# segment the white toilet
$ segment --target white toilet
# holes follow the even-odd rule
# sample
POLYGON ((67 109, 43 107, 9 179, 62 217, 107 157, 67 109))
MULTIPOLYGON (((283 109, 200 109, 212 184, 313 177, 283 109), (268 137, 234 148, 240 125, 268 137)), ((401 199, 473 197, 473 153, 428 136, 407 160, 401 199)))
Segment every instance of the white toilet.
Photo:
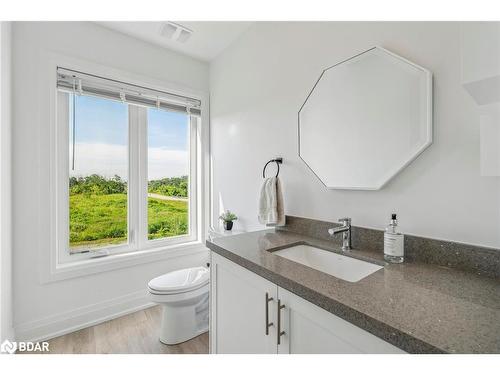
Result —
POLYGON ((160 335, 160 341, 165 344, 171 345, 180 343, 188 340, 208 331, 208 325, 209 311, 208 307, 209 291, 209 270, 204 267, 194 267, 185 269, 177 270, 152 279, 148 285, 148 289, 151 300, 163 306, 162 319, 160 335))

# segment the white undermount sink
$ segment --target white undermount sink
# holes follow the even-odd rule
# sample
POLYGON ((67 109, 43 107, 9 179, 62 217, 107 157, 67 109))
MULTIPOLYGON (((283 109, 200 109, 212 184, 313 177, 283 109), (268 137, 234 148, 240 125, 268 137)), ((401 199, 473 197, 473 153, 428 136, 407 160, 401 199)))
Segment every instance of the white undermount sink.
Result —
POLYGON ((331 275, 338 278, 351 282, 356 282, 383 268, 382 266, 349 257, 307 245, 298 245, 275 251, 274 250, 273 254, 307 266, 331 275))

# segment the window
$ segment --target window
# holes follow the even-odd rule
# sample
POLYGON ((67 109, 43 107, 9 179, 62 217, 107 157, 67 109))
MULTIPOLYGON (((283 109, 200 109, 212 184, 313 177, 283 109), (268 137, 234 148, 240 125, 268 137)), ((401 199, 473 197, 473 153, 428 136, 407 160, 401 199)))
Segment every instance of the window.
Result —
POLYGON ((128 105, 119 102, 83 95, 69 94, 70 112, 68 127, 69 131, 69 247, 71 254, 116 245, 128 243, 128 193, 127 189, 128 175, 128 105))
POLYGON ((123 83, 64 69, 58 68, 58 115, 57 119, 58 155, 65 154, 65 158, 59 157, 58 195, 59 258, 64 262, 117 253, 137 251, 197 240, 197 207, 196 202, 197 150, 196 135, 199 129, 199 103, 194 100, 123 83))
POLYGON ((189 201, 190 129, 189 118, 186 114, 170 112, 149 108, 148 115, 148 239, 153 240, 185 235, 189 234, 189 201))

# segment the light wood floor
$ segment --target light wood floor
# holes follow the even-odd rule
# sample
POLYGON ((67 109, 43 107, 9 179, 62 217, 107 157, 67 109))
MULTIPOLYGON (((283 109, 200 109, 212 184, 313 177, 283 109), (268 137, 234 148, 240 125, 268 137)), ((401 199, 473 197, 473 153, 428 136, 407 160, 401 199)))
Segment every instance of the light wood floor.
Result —
POLYGON ((157 306, 147 309, 65 335, 49 340, 50 354, 156 354, 208 354, 208 332, 186 342, 176 345, 166 345, 161 343, 158 338, 161 319, 161 306, 157 306))

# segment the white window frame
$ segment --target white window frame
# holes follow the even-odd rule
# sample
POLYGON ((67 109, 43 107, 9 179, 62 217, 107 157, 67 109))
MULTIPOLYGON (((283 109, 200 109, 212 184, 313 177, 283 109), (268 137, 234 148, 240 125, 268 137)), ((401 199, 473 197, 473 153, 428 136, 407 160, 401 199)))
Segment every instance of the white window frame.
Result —
POLYGON ((140 251, 177 244, 196 241, 198 236, 196 223, 197 215, 196 195, 197 147, 195 142, 198 122, 195 116, 189 116, 189 176, 188 184, 189 188, 188 201, 188 234, 151 240, 148 239, 148 108, 131 105, 127 105, 128 134, 127 138, 128 170, 127 199, 128 203, 127 216, 128 230, 127 243, 115 245, 101 246, 87 252, 77 253, 71 253, 69 245, 69 145, 69 93, 59 92, 58 97, 57 137, 58 181, 59 245, 58 262, 67 263, 111 255, 140 251))
POLYGON ((138 245, 140 250, 144 250, 181 243, 196 241, 198 238, 199 229, 197 224, 198 218, 198 191, 197 193, 198 167, 197 156, 199 147, 196 141, 200 123, 197 117, 193 116, 189 116, 189 135, 190 139, 189 150, 189 166, 188 185, 189 189, 188 196, 188 225, 189 231, 187 235, 148 240, 148 199, 147 195, 148 187, 148 135, 147 131, 148 127, 147 108, 139 107, 138 110, 145 113, 140 117, 139 122, 146 120, 146 123, 139 123, 138 132, 139 144, 138 159, 140 164, 139 169, 139 180, 141 184, 139 191, 139 215, 138 238, 138 245))
MULTIPOLYGON (((208 103, 208 93, 196 91, 180 85, 153 79, 79 59, 47 52, 43 66, 45 86, 48 90, 43 95, 47 95, 50 107, 49 118, 50 131, 46 140, 40 138, 40 148, 50 148, 50 168, 47 170, 50 194, 50 245, 47 251, 40 249, 41 265, 40 281, 44 283, 73 278, 120 268, 182 256, 207 253, 207 249, 204 245, 207 234, 206 225, 209 221, 208 203, 209 199, 209 148, 208 107, 203 107, 203 103, 208 103), (142 242, 140 249, 138 243, 135 250, 114 251, 108 256, 100 258, 90 258, 88 254, 68 254, 69 246, 69 207, 66 200, 67 213, 66 220, 62 211, 60 195, 62 186, 61 162, 68 162, 68 154, 61 156, 63 138, 67 150, 68 148, 68 136, 58 136, 58 112, 62 110, 57 106, 58 94, 56 87, 56 70, 58 66, 81 71, 162 91, 166 91, 200 100, 202 103, 201 116, 191 122, 191 130, 196 132, 191 138, 192 146, 195 146, 196 152, 191 154, 190 175, 196 181, 190 182, 191 203, 196 209, 190 208, 190 228, 193 228, 189 235, 142 242), (70 256, 71 261, 67 261, 66 256, 70 256), (64 224, 66 233, 62 230, 64 224)), ((139 136, 146 141, 146 146, 136 150, 130 150, 129 154, 147 152, 147 134, 145 133, 139 136)), ((147 173, 145 169, 137 167, 136 173, 141 173, 141 181, 145 181, 145 188, 147 193, 147 173)), ((147 206, 143 209, 137 207, 138 216, 147 223, 147 206)), ((69 165, 65 165, 65 187, 68 191, 68 181, 69 165)), ((129 179, 134 172, 134 165, 129 163, 129 179)), ((129 136, 135 130, 133 126, 129 126, 129 136)), ((135 224, 137 240, 139 223, 135 224)), ((129 191, 129 195, 138 193, 129 191)), ((148 199, 145 194, 142 199, 148 199)))

